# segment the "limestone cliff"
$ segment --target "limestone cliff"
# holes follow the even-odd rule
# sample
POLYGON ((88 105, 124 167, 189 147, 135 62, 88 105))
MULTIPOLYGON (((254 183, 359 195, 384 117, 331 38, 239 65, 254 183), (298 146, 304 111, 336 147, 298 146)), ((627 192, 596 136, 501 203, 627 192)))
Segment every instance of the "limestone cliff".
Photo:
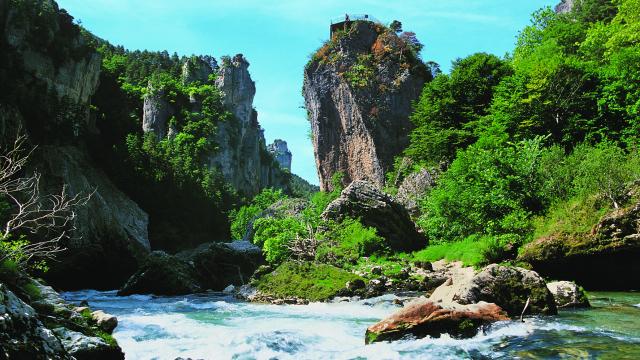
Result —
POLYGON ((289 151, 288 146, 286 141, 280 139, 276 139, 273 143, 268 145, 267 149, 272 155, 279 164, 281 168, 291 171, 292 153, 289 151))
POLYGON ((416 44, 409 35, 398 36, 394 31, 382 25, 369 21, 352 21, 344 23, 344 29, 334 28, 331 40, 319 49, 305 68, 303 92, 313 135, 312 139, 321 188, 325 190, 331 189, 331 176, 339 171, 344 173, 344 183, 347 184, 354 180, 367 180, 378 186, 384 185, 384 173, 392 166, 394 158, 408 145, 408 134, 413 127, 408 118, 413 100, 417 99, 425 82, 430 76, 424 65, 417 57, 416 44))
POLYGON ((19 127, 26 131, 32 144, 38 148, 32 156, 29 170, 41 172, 42 193, 59 193, 65 184, 69 195, 94 193, 89 203, 77 212, 76 228, 58 262, 52 262, 50 276, 57 284, 66 287, 112 287, 124 280, 137 268, 137 263, 149 249, 147 230, 148 216, 132 201, 116 188, 102 172, 94 167, 83 146, 83 134, 93 129, 89 110, 91 97, 97 88, 100 70, 100 56, 86 44, 78 26, 73 24, 73 19, 52 0, 0 1, 0 26, 4 31, 0 38, 0 83, 0 141, 11 140, 19 127), (61 272, 70 269, 74 270, 72 274, 61 272))
POLYGON ((574 0, 563 0, 555 7, 555 11, 560 14, 567 13, 571 12, 573 9, 575 4, 574 0))
MULTIPOLYGON (((232 58, 224 58, 221 67, 210 57, 190 57, 183 65, 182 81, 186 84, 196 81, 203 83, 210 80, 211 75, 215 76, 215 85, 221 91, 223 104, 233 116, 229 120, 218 123, 214 141, 218 145, 216 151, 208 156, 206 162, 210 168, 219 170, 230 184, 241 193, 249 196, 256 194, 265 187, 287 188, 289 179, 288 174, 282 171, 273 156, 267 151, 263 131, 258 121, 258 113, 253 107, 253 100, 257 90, 248 70, 249 63, 240 53, 232 58)), ((156 91, 151 84, 144 100, 143 120, 142 127, 144 132, 153 132, 159 140, 172 135, 173 131, 169 119, 180 110, 171 105, 162 91, 156 91)), ((197 98, 193 97, 190 100, 191 111, 199 111, 201 104, 197 98)))

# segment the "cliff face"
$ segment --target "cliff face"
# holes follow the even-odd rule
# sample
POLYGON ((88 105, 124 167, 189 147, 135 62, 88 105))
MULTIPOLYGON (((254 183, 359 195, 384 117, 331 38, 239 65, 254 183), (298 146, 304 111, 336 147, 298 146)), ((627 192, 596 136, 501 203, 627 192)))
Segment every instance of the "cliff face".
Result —
POLYGON ((52 262, 50 275, 56 284, 67 288, 92 286, 113 287, 128 277, 150 247, 147 232, 148 216, 138 206, 115 187, 101 171, 95 168, 84 149, 82 135, 92 129, 89 107, 91 96, 98 87, 101 57, 87 45, 69 15, 59 9, 53 0, 28 1, 0 1, 0 26, 4 31, 0 39, 0 81, 3 85, 0 94, 0 142, 15 138, 18 127, 26 130, 32 145, 38 146, 31 159, 28 171, 36 170, 41 173, 41 193, 46 194, 58 194, 66 183, 69 196, 94 193, 87 205, 77 210, 77 222, 70 239, 63 245, 68 249, 60 255, 59 262, 52 262), (73 275, 63 271, 74 270, 73 275))
POLYGON ((567 13, 568 13, 572 11, 574 7, 574 0, 562 0, 557 6, 556 4, 555 11, 560 14, 567 13))
POLYGON ((279 164, 281 168, 291 171, 292 153, 289 151, 288 146, 286 141, 280 139, 276 139, 273 143, 268 145, 267 149, 272 155, 279 164))
MULTIPOLYGON (((194 81, 205 82, 211 75, 215 75, 215 84, 221 92, 223 104, 233 116, 229 119, 218 124, 214 140, 218 147, 206 160, 208 167, 218 169, 223 174, 224 178, 240 192, 246 195, 255 195, 264 187, 287 187, 288 177, 280 168, 266 148, 263 131, 258 121, 258 115, 253 106, 256 88, 248 70, 249 62, 239 53, 235 57, 224 60, 222 66, 218 67, 214 59, 206 57, 191 57, 183 66, 182 81, 186 84, 194 81)), ((168 119, 180 109, 175 109, 166 99, 164 93, 150 89, 144 100, 143 123, 143 131, 152 132, 160 139, 171 136, 173 131, 168 119)), ((191 111, 199 111, 201 104, 197 98, 190 98, 191 111)))
POLYGON ((425 82, 430 77, 425 67, 412 50, 410 42, 382 25, 367 21, 354 21, 332 35, 332 39, 319 49, 305 69, 303 93, 312 131, 315 157, 322 190, 330 190, 332 175, 339 171, 344 173, 344 183, 347 184, 354 180, 367 180, 378 186, 384 185, 384 174, 393 164, 394 158, 408 145, 408 134, 413 127, 408 118, 413 100, 417 99, 425 82))

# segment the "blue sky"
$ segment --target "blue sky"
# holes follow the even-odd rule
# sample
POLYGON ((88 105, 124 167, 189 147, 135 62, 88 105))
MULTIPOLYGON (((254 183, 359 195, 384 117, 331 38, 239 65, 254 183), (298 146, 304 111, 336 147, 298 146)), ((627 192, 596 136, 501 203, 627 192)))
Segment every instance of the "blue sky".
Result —
POLYGON ((452 60, 480 51, 503 55, 512 49, 518 31, 528 24, 532 12, 542 7, 555 5, 560 0, 410 0, 406 1, 372 0, 345 1, 335 0, 307 1, 281 0, 135 0, 58 0, 60 7, 65 8, 90 31, 116 45, 122 45, 129 49, 165 50, 183 55, 208 54, 218 58, 223 55, 244 54, 251 64, 249 69, 256 84, 257 92, 254 103, 268 143, 279 137, 287 141, 293 154, 292 171, 313 183, 318 184, 312 147, 308 136, 309 128, 301 94, 304 65, 313 51, 328 37, 330 20, 346 13, 369 14, 386 23, 396 19, 401 21, 405 30, 414 31, 425 46, 423 59, 437 61, 444 71, 448 71, 452 60))

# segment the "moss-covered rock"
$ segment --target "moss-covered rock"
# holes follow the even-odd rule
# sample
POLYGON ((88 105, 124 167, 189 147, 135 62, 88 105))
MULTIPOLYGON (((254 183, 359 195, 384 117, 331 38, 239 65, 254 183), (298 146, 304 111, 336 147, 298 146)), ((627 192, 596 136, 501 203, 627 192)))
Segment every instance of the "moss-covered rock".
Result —
POLYGON ((566 278, 574 280, 589 289, 600 290, 620 290, 637 289, 640 283, 640 264, 637 260, 640 255, 640 202, 628 208, 615 210, 603 218, 589 233, 571 234, 556 234, 535 240, 521 249, 518 260, 529 263, 538 272, 545 276, 552 278, 566 278))
POLYGON ((263 276, 256 283, 258 289, 262 294, 276 298, 293 298, 306 299, 312 301, 325 301, 330 299, 337 295, 346 286, 347 282, 353 282, 357 280, 363 280, 359 276, 330 265, 307 262, 300 263, 296 262, 285 262, 271 273, 263 276))

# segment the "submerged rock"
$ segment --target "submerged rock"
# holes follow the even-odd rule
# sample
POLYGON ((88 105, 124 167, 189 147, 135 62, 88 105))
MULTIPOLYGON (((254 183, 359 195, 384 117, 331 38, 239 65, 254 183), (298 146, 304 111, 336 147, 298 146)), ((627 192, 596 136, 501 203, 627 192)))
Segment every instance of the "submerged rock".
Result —
POLYGON ((402 309, 383 320, 369 327, 366 332, 365 341, 368 344, 381 341, 397 340, 407 336, 422 337, 428 336, 439 337, 443 334, 448 334, 457 338, 473 337, 483 327, 497 321, 510 320, 505 311, 495 304, 483 302, 467 305, 452 304, 442 305, 427 299, 418 299, 408 304, 402 309))
POLYGON ((558 308, 567 308, 590 307, 589 301, 583 289, 573 282, 567 281, 557 281, 553 282, 547 283, 547 287, 553 295, 558 308))
POLYGON ((427 244, 426 238, 418 232, 415 225, 411 220, 406 209, 369 182, 359 180, 353 182, 343 190, 340 196, 328 205, 322 215, 324 219, 329 220, 340 221, 348 217, 360 220, 363 225, 376 228, 379 235, 384 238, 390 248, 400 251, 410 251, 422 248, 427 244))

